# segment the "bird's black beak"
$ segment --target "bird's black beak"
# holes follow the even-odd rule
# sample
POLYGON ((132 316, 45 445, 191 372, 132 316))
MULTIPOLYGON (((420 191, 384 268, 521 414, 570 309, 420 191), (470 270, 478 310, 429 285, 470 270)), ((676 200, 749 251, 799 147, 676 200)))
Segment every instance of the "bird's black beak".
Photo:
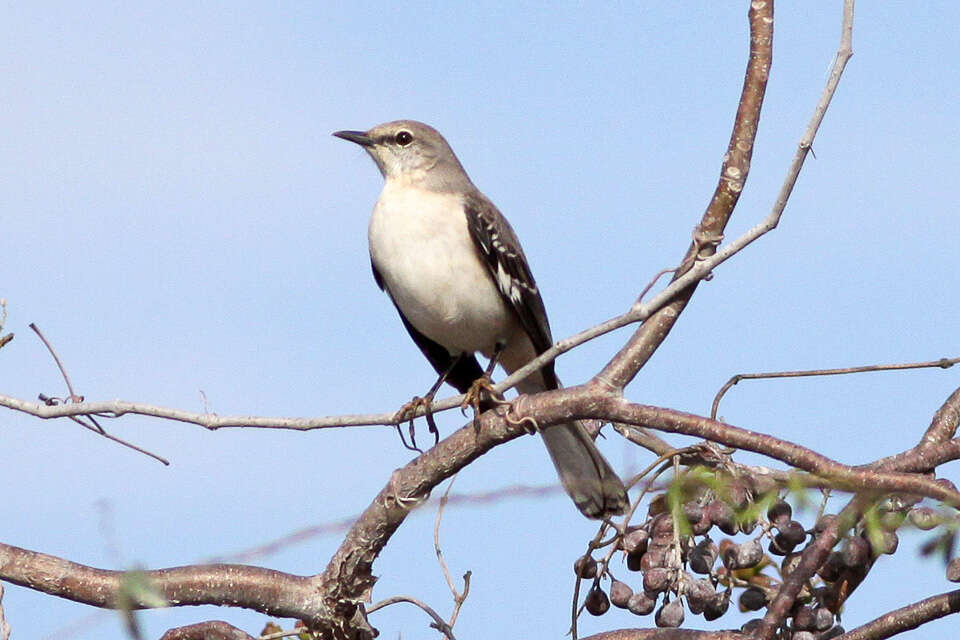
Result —
POLYGON ((353 142, 364 147, 371 147, 374 143, 373 139, 369 137, 366 133, 361 131, 344 130, 335 132, 332 135, 339 138, 353 142))

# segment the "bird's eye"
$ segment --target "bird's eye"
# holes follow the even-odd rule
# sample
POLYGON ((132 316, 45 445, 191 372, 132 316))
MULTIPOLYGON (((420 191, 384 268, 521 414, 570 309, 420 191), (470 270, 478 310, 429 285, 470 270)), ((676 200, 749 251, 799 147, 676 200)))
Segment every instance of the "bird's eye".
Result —
POLYGON ((396 143, 402 146, 406 146, 410 144, 413 140, 413 136, 410 132, 405 130, 402 130, 396 133, 395 138, 396 143))

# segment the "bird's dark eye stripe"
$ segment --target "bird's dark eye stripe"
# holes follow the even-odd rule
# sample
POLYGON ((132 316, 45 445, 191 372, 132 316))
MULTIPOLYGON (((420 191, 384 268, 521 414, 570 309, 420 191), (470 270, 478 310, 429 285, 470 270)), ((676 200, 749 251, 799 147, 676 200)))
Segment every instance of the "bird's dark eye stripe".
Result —
POLYGON ((409 131, 401 130, 395 134, 394 139, 398 145, 405 146, 411 143, 413 139, 413 135, 409 131))

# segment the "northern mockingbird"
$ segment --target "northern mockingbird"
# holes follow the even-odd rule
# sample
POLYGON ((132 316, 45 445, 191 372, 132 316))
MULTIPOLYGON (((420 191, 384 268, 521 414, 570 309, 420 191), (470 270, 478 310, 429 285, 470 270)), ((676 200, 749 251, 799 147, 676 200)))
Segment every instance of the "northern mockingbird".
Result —
MULTIPOLYGON (((474 353, 497 360, 510 374, 553 345, 543 302, 515 232, 497 208, 474 186, 445 139, 435 129, 416 121, 395 121, 376 126, 368 131, 338 131, 332 135, 359 144, 372 158, 386 180, 369 222, 369 246, 374 278, 394 303, 409 334, 442 378, 465 394, 484 374, 474 353)), ((541 434, 564 487, 581 512, 592 519, 623 513, 629 502, 623 484, 580 423, 572 422, 543 429, 541 434)), ((551 362, 516 386, 521 393, 532 393, 560 387, 551 362)))

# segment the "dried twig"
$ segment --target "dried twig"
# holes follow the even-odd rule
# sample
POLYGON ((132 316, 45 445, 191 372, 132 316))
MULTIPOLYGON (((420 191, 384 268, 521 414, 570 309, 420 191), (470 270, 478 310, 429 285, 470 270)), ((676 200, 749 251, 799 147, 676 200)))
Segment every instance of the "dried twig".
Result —
POLYGON ((7 344, 14 338, 14 334, 10 333, 10 334, 3 335, 3 328, 6 322, 7 316, 6 303, 6 299, 0 297, 0 348, 4 347, 7 344))
POLYGON ((439 531, 444 509, 447 503, 449 494, 456 477, 455 475, 450 481, 446 490, 440 500, 434 525, 433 537, 436 556, 454 600, 454 607, 448 624, 451 628, 455 625, 461 606, 468 596, 470 587, 470 580, 472 572, 468 570, 463 576, 464 586, 463 592, 459 592, 454 584, 440 546, 439 539, 439 531))
POLYGON ((455 640, 452 628, 430 607, 418 599, 408 596, 395 596, 381 601, 366 608, 366 612, 369 614, 390 605, 403 602, 409 603, 419 607, 429 615, 434 621, 430 626, 436 629, 445 635, 450 640, 455 640))
POLYGON ((43 343, 50 353, 59 369, 68 389, 69 393, 68 401, 73 402, 83 402, 83 396, 76 395, 70 379, 60 358, 51 344, 34 322, 27 325, 34 331, 43 343))
POLYGON ((861 366, 829 369, 806 370, 737 374, 731 377, 720 389, 713 400, 710 417, 715 420, 718 411, 719 404, 728 390, 743 380, 827 376, 867 372, 913 369, 922 368, 949 368, 960 362, 960 358, 942 358, 935 361, 861 366))
MULTIPOLYGON (((40 394, 39 398, 47 407, 71 405, 83 402, 84 397, 75 393, 72 383, 60 358, 51 344, 35 323, 30 323, 29 327, 36 333, 48 350, 58 367, 68 389, 69 397, 65 400, 40 394)), ((165 465, 170 465, 169 461, 160 456, 120 438, 107 433, 95 419, 96 413, 85 413, 66 416, 74 422, 114 442, 155 459, 165 465), (85 422, 82 417, 86 418, 90 423, 85 422)))

